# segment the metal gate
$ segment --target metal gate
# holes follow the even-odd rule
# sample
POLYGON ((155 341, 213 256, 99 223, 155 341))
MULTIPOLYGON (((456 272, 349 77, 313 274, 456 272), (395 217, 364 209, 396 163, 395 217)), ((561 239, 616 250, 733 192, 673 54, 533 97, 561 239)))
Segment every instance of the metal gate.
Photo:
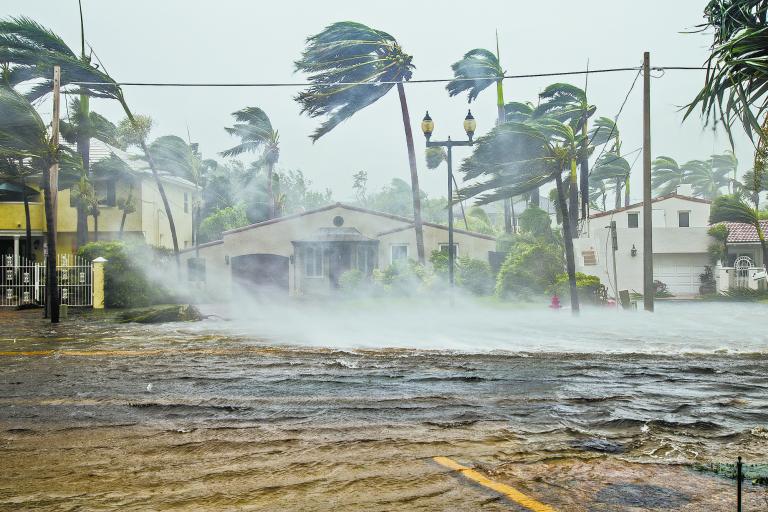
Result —
MULTIPOLYGON (((46 304, 46 268, 43 262, 36 262, 19 256, 9 255, 1 255, 0 260, 0 307, 15 307, 32 304, 42 305, 46 304)), ((93 278, 92 263, 83 258, 69 254, 58 254, 57 259, 57 269, 58 295, 59 303, 71 306, 92 306, 92 284, 93 278)))
POLYGON ((734 282, 736 288, 745 288, 749 287, 749 270, 752 265, 752 261, 750 257, 746 256, 738 256, 734 262, 735 284, 734 282))

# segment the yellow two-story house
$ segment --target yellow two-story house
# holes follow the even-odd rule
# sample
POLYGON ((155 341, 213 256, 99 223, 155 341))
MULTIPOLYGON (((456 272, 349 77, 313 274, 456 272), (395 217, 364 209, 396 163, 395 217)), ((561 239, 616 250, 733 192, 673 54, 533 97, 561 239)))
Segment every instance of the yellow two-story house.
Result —
MULTIPOLYGON (((166 248, 172 248, 172 237, 164 206, 151 171, 142 159, 92 139, 91 152, 91 164, 114 155, 123 160, 132 171, 118 176, 94 177, 93 184, 99 203, 98 240, 140 239, 151 245, 166 248), (123 223, 124 211, 117 206, 130 197, 136 210, 126 215, 123 223)), ((26 193, 28 197, 32 246, 32 255, 26 254, 26 219, 24 205, 25 188, 17 183, 5 182, 0 179, 0 256, 30 257, 40 261, 45 247, 45 214, 42 195, 37 184, 26 186, 26 193)), ((169 201, 180 248, 191 247, 193 238, 193 205, 199 196, 199 190, 193 183, 160 170, 160 178, 169 201)), ((77 211, 71 200, 71 190, 66 188, 58 191, 57 224, 57 252, 73 254, 76 250, 77 211)), ((88 216, 88 240, 96 240, 94 217, 88 216)))

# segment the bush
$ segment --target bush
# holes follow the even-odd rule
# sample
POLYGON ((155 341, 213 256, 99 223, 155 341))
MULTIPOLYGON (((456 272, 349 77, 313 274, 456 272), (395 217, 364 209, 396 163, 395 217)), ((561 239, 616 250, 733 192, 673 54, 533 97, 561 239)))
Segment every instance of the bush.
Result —
POLYGON ((724 224, 717 224, 709 228, 708 234, 716 240, 708 246, 708 251, 711 263, 714 265, 719 261, 725 262, 727 251, 727 240, 729 232, 727 226, 724 224))
POLYGON ((557 276, 564 271, 564 262, 563 253, 560 245, 554 237, 550 239, 536 238, 530 235, 518 235, 510 239, 509 254, 500 269, 496 283, 496 295, 500 298, 507 298, 511 296, 525 297, 533 295, 541 295, 547 293, 556 282, 557 276))
POLYGON ((519 217, 519 224, 522 231, 538 237, 546 237, 552 235, 551 224, 551 219, 548 213, 542 209, 534 206, 531 206, 523 211, 519 217))
POLYGON ((487 295, 493 292, 494 286, 494 277, 490 265, 484 261, 465 257, 459 259, 457 284, 463 288, 476 295, 487 295))
POLYGON ((248 225, 248 219, 246 215, 245 208, 241 205, 237 205, 231 207, 223 208, 216 211, 204 219, 199 226, 198 233, 199 239, 201 243, 218 240, 222 239, 222 233, 225 231, 248 225))
POLYGON ((655 298, 662 298, 673 297, 672 293, 668 291, 668 286, 664 283, 659 280, 654 280, 653 282, 655 294, 655 298))
POLYGON ((344 271, 339 278, 339 285, 342 290, 349 291, 359 291, 365 280, 365 276, 363 272, 357 269, 344 271))
POLYGON ((169 251, 161 249, 154 249, 144 244, 133 244, 129 245, 122 241, 89 242, 78 250, 78 255, 90 261, 101 256, 109 261, 105 264, 105 306, 111 308, 120 308, 143 307, 156 304, 175 302, 175 298, 166 288, 156 281, 149 279, 142 265, 147 268, 170 264, 169 251))
POLYGON ((705 295, 712 294, 716 292, 716 282, 714 274, 711 266, 705 266, 705 271, 699 275, 701 284, 699 288, 700 295, 705 295))
MULTIPOLYGON (((578 296, 580 301, 593 304, 601 304, 606 302, 607 298, 607 290, 605 286, 601 284, 600 279, 596 276, 585 274, 577 271, 576 276, 576 283, 578 296)), ((563 273, 558 276, 555 286, 551 289, 556 295, 566 296, 570 296, 570 287, 567 273, 563 273)))
POLYGON ((373 276, 374 284, 382 287, 386 292, 397 295, 408 296, 423 292, 431 285, 432 277, 424 267, 415 261, 410 260, 406 263, 399 263, 390 265, 383 270, 374 270, 373 276))

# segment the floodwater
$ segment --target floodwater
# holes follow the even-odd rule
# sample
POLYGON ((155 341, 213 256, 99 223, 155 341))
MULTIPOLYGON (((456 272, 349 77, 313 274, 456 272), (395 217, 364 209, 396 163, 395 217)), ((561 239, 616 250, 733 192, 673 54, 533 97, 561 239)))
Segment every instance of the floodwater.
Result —
MULTIPOLYGON (((3 313, 0 320, 0 510, 527 510, 435 463, 432 457, 447 456, 561 511, 734 510, 734 482, 693 470, 691 465, 732 461, 740 454, 748 463, 768 462, 768 333, 765 328, 765 304, 660 304, 656 313, 587 310, 578 318, 536 306, 517 310, 459 301, 454 309, 444 304, 412 301, 396 303, 250 303, 233 310, 207 308, 214 316, 200 323, 143 326, 77 318, 53 328, 38 319, 39 312, 3 313)), ((768 510, 766 488, 746 485, 746 510, 768 510)))

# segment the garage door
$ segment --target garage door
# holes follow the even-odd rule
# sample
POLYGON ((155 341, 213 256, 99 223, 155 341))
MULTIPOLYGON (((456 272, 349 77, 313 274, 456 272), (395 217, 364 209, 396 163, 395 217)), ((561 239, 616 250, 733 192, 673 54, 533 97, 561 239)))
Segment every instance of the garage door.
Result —
POLYGON ((706 255, 675 254, 654 254, 654 279, 661 281, 667 285, 670 292, 675 295, 685 295, 698 294, 700 283, 700 274, 704 272, 708 260, 706 255))

